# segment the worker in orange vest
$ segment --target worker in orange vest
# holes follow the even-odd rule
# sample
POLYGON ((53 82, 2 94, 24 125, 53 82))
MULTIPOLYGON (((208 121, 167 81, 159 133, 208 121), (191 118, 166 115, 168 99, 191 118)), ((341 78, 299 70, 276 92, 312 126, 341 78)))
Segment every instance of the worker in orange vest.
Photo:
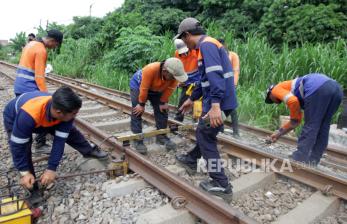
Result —
POLYGON ((65 142, 81 153, 84 157, 101 159, 107 158, 108 154, 100 150, 96 145, 90 144, 80 132, 73 126, 73 121, 82 105, 82 101, 79 96, 68 87, 61 87, 52 94, 38 91, 24 93, 9 102, 6 106, 3 113, 4 122, 4 126, 8 136, 8 140, 13 160, 14 167, 18 170, 21 177, 20 181, 23 186, 31 190, 30 202, 34 204, 39 201, 42 196, 37 183, 36 178, 35 171, 32 160, 32 153, 31 149, 33 133, 50 133, 54 138, 47 167, 40 178, 40 183, 46 186, 53 182, 56 178, 56 170, 63 156, 65 144, 65 142))
MULTIPOLYGON (((32 34, 29 35, 29 39, 27 45, 23 48, 19 64, 16 73, 16 77, 14 85, 14 91, 16 96, 29 92, 38 91, 47 92, 47 88, 45 78, 45 72, 47 57, 47 52, 46 48, 51 49, 58 47, 62 43, 63 39, 63 34, 58 30, 49 30, 46 36, 42 38, 35 39, 34 35, 32 34)), ((50 146, 46 142, 46 135, 43 133, 39 133, 35 138, 37 152, 49 152, 50 146)))
MULTIPOLYGON (((188 76, 188 80, 185 82, 179 84, 179 87, 182 89, 178 105, 178 108, 180 108, 184 102, 188 99, 192 92, 196 83, 200 81, 200 74, 198 70, 198 55, 196 50, 194 49, 188 49, 188 48, 184 42, 180 39, 175 39, 174 42, 176 50, 175 53, 175 57, 181 60, 182 64, 183 62, 184 69, 188 76)), ((175 116, 175 120, 182 122, 184 119, 184 114, 181 113, 181 111, 178 111, 175 116)))
MULTIPOLYGON (((234 74, 234 82, 235 88, 237 87, 239 78, 240 70, 240 62, 238 54, 232 51, 229 51, 228 53, 230 62, 231 62, 234 74)), ((238 118, 236 109, 233 109, 230 115, 231 117, 231 122, 233 130, 233 136, 237 138, 240 137, 239 130, 238 118)), ((226 50, 228 49, 225 43, 224 39, 218 39, 224 46, 226 50)))
POLYGON ((330 125, 332 118, 342 101, 342 90, 339 84, 334 80, 322 74, 316 73, 312 73, 302 77, 282 82, 275 85, 271 85, 267 90, 265 103, 272 104, 272 103, 279 104, 283 101, 290 110, 290 120, 274 133, 270 136, 270 140, 275 143, 279 138, 297 127, 302 119, 303 115, 301 110, 304 110, 305 122, 298 140, 297 150, 291 155, 292 159, 300 162, 307 163, 314 166, 318 164, 328 144, 330 125))
MULTIPOLYGON (((130 89, 132 106, 131 123, 131 131, 134 133, 142 133, 142 115, 145 110, 145 106, 148 99, 151 102, 154 112, 155 121, 157 130, 167 128, 168 114, 168 104, 169 98, 177 87, 179 82, 185 82, 188 78, 181 61, 176 58, 169 58, 163 61, 151 63, 136 72, 130 80, 130 89)), ((165 145, 167 150, 176 150, 176 144, 169 139, 166 135, 158 135, 156 138, 156 142, 161 145, 165 145)), ((147 149, 143 141, 134 141, 135 149, 142 154, 147 154, 147 149)))

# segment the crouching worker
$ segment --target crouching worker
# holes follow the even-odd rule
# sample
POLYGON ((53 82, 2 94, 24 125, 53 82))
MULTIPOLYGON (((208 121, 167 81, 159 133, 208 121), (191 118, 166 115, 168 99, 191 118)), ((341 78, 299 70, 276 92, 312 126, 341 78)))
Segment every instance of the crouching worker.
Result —
MULTIPOLYGON (((154 115, 157 129, 162 129, 167 128, 168 114, 168 104, 169 98, 177 87, 179 82, 185 82, 188 78, 181 61, 176 58, 169 58, 161 62, 156 62, 146 65, 143 69, 136 72, 130 81, 132 108, 133 108, 131 118, 131 131, 134 133, 142 133, 142 119, 141 117, 145 109, 145 106, 147 99, 150 101, 154 111, 154 115)), ((171 141, 166 135, 159 135, 155 138, 157 143, 166 146, 167 150, 176 150, 176 144, 171 141)), ((147 153, 147 149, 143 142, 144 141, 135 141, 135 149, 140 153, 145 154, 147 153)))
POLYGON ((338 108, 342 100, 342 90, 337 82, 322 74, 313 73, 295 79, 282 82, 276 85, 272 85, 268 88, 265 102, 269 104, 279 104, 283 101, 290 110, 290 121, 280 128, 280 129, 270 136, 272 142, 276 142, 281 136, 289 132, 299 125, 302 118, 302 114, 301 109, 304 110, 305 122, 298 140, 297 150, 292 154, 291 158, 297 161, 314 165, 318 164, 328 144, 328 140, 331 120, 338 108))
POLYGON ((72 91, 69 87, 60 87, 52 96, 51 94, 37 91, 35 92, 25 93, 9 102, 6 106, 3 113, 4 121, 4 126, 9 138, 9 144, 15 168, 19 170, 21 177, 20 181, 23 186, 31 190, 33 199, 39 197, 38 185, 35 181, 36 177, 34 167, 32 161, 32 154, 31 149, 33 133, 48 133, 54 136, 52 148, 47 168, 40 177, 40 183, 46 186, 53 182, 56 177, 56 171, 64 152, 65 142, 81 153, 84 157, 97 158, 107 158, 107 153, 100 151, 98 147, 91 145, 77 129, 73 125, 73 121, 82 105, 82 102, 78 95, 72 91))

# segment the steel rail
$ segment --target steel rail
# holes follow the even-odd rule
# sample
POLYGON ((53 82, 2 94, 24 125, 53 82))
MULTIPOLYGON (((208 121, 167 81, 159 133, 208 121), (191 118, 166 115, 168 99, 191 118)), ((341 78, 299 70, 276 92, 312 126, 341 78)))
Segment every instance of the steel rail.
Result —
MULTIPOLYGON (((86 122, 78 118, 75 119, 75 124, 95 142, 102 142, 107 146, 112 148, 112 152, 119 156, 125 155, 125 159, 129 162, 129 168, 138 174, 151 184, 167 195, 171 198, 184 197, 187 203, 185 206, 190 212, 208 223, 258 223, 253 219, 246 216, 239 211, 231 207, 222 201, 217 199, 188 183, 178 176, 171 173, 167 170, 152 163, 148 159, 142 155, 127 147, 122 146, 107 134, 97 129, 86 122)), ((70 84, 55 80, 51 78, 48 81, 67 85, 83 94, 85 94, 90 97, 101 98, 101 101, 103 101, 110 106, 118 107, 120 104, 113 101, 107 100, 103 97, 70 84)), ((14 81, 13 77, 2 72, 1 73, 14 81)))
MULTIPOLYGON (((74 79, 69 77, 61 76, 51 73, 50 72, 48 77, 47 75, 47 79, 56 80, 58 79, 62 81, 67 80, 71 83, 75 83, 83 88, 83 86, 90 87, 104 91, 106 93, 120 97, 124 99, 129 99, 130 97, 129 93, 127 93, 98 85, 84 81, 74 79)), ((347 148, 335 145, 330 144, 327 148, 326 153, 329 158, 337 158, 341 161, 339 162, 347 164, 347 148)), ((239 125, 242 130, 258 135, 262 137, 266 137, 272 134, 272 131, 240 123, 239 125)), ((297 138, 292 137, 288 136, 283 136, 279 139, 279 143, 280 142, 291 145, 297 145, 297 138)), ((0 61, 0 63, 6 65, 10 67, 16 68, 16 66, 12 64, 6 62, 0 61)), ((177 107, 173 105, 169 105, 171 110, 177 110, 177 107)), ((227 121, 226 124, 230 126, 230 122, 227 121)))
MULTIPOLYGON (((327 185, 331 185, 333 190, 333 194, 347 200, 347 180, 335 177, 318 170, 311 168, 305 168, 299 163, 290 161, 295 171, 291 173, 280 173, 280 174, 291 178, 323 191, 327 185)), ((267 159, 277 159, 276 166, 283 163, 283 159, 264 152, 238 142, 227 137, 217 136, 219 143, 223 143, 225 152, 242 159, 257 159, 257 163, 262 160, 267 159)), ((82 88, 72 85, 61 80, 49 80, 61 85, 68 85, 87 96, 111 107, 117 109, 121 108, 122 112, 130 114, 132 109, 131 105, 129 105, 123 102, 112 99, 106 97, 82 88)), ((144 111, 143 118, 149 122, 154 123, 153 113, 145 112, 144 111)), ((169 124, 175 124, 182 125, 182 123, 171 119, 168 120, 169 124)), ((195 140, 195 135, 194 131, 190 131, 190 139, 195 140)))
MULTIPOLYGON (((306 168, 299 164, 300 163, 290 162, 294 168, 294 172, 290 173, 279 173, 282 175, 286 176, 313 187, 322 190, 324 190, 327 185, 331 185, 335 195, 347 200, 347 180, 342 179, 311 168, 306 168)), ((278 159, 275 164, 277 168, 278 164, 282 164, 283 159, 264 152, 238 142, 227 137, 217 136, 219 143, 223 143, 225 152, 242 159, 257 159, 257 163, 262 160, 270 158, 271 159, 278 159)), ((129 105, 123 102, 108 98, 107 97, 85 89, 60 80, 55 80, 51 78, 48 80, 61 85, 66 85, 71 87, 84 94, 84 95, 115 109, 121 109, 122 112, 130 114, 132 109, 131 105, 129 105)), ((145 112, 144 111, 143 118, 149 122, 154 123, 153 113, 145 112)), ((182 123, 171 119, 168 120, 169 124, 175 124, 182 125, 182 123)), ((195 141, 195 137, 194 131, 190 131, 190 138, 195 141)))

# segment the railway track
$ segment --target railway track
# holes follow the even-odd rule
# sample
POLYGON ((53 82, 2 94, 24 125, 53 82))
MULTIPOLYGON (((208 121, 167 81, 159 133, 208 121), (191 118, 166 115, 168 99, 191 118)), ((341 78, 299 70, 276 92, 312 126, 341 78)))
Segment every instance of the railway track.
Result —
MULTIPOLYGON (((304 167, 297 163, 290 163, 294 172, 279 172, 286 160, 286 154, 276 152, 276 147, 285 145, 288 149, 293 145, 292 140, 283 140, 288 142, 282 142, 269 149, 262 141, 260 132, 265 135, 263 131, 249 127, 243 125, 244 130, 257 136, 258 140, 248 145, 241 140, 233 139, 228 134, 222 134, 218 136, 221 149, 226 160, 234 160, 239 157, 243 162, 253 158, 252 162, 258 166, 245 171, 231 167, 231 171, 227 173, 234 183, 235 198, 231 207, 220 201, 215 199, 192 186, 197 185, 201 179, 206 177, 206 175, 189 176, 175 163, 174 158, 175 152, 167 152, 161 147, 149 140, 145 143, 149 146, 150 152, 147 157, 138 154, 130 147, 124 147, 109 135, 124 134, 129 128, 129 115, 131 110, 127 94, 76 81, 50 75, 47 79, 53 85, 48 88, 53 91, 57 85, 67 85, 72 87, 84 97, 84 103, 75 124, 97 144, 103 143, 117 157, 125 154, 129 162, 131 169, 162 192, 174 199, 183 196, 187 203, 185 207, 196 216, 209 223, 251 223, 256 222, 250 216, 261 222, 268 223, 278 220, 281 224, 286 216, 294 212, 297 204, 302 203, 319 194, 319 190, 335 195, 336 200, 347 199, 347 178, 342 168, 341 173, 336 173, 331 169, 322 170, 304 167), (251 207, 255 206, 244 207, 242 201, 247 199, 247 195, 256 194, 266 196, 263 200, 271 199, 270 192, 275 191, 288 191, 301 191, 305 193, 292 202, 292 208, 278 211, 272 215, 260 213, 255 214, 251 207), (267 173, 260 173, 258 168, 263 166, 266 159, 271 159, 273 168, 267 173), (259 182, 251 183, 242 189, 238 189, 249 176, 259 182), (286 186, 293 186, 298 190, 287 189, 286 186), (232 207, 240 208, 243 213, 238 210, 232 207)), ((179 146, 178 153, 185 152, 194 144, 194 131, 176 137, 172 136, 179 146)), ((0 72, 13 78, 14 74, 14 67, 1 63, 0 72)), ((145 121, 144 127, 149 129, 154 122, 152 114, 149 110, 143 117, 145 121)), ((277 201, 282 201, 281 207, 285 204, 285 198, 289 196, 282 192, 282 196, 275 195, 277 201)), ((339 156, 343 168, 344 157, 339 156)), ((170 119, 171 124, 182 124, 170 119)))
MULTIPOLYGON (((129 101, 131 94, 120 91, 109 88, 94 84, 84 81, 62 76, 56 75, 51 73, 49 76, 57 80, 60 80, 64 82, 68 82, 75 85, 105 94, 116 97, 124 99, 129 101)), ((347 149, 337 145, 329 145, 326 152, 326 157, 330 158, 335 161, 340 162, 344 159, 347 164, 347 149), (338 158, 341 160, 335 159, 333 158, 338 158)), ((252 133, 258 136, 265 137, 273 133, 271 131, 260 128, 253 127, 246 124, 241 123, 240 126, 241 130, 245 132, 252 133)), ((284 136, 278 141, 289 145, 296 145, 297 139, 293 137, 284 136)), ((170 107, 171 111, 176 111, 177 107, 171 104, 170 107)), ((228 127, 229 122, 225 123, 228 127)))

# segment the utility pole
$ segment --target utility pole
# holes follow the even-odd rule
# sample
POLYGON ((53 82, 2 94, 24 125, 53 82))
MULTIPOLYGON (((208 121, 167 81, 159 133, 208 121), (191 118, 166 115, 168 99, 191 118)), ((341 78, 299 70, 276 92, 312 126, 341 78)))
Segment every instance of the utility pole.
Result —
POLYGON ((91 17, 92 6, 95 4, 93 2, 89 7, 89 16, 91 17))

